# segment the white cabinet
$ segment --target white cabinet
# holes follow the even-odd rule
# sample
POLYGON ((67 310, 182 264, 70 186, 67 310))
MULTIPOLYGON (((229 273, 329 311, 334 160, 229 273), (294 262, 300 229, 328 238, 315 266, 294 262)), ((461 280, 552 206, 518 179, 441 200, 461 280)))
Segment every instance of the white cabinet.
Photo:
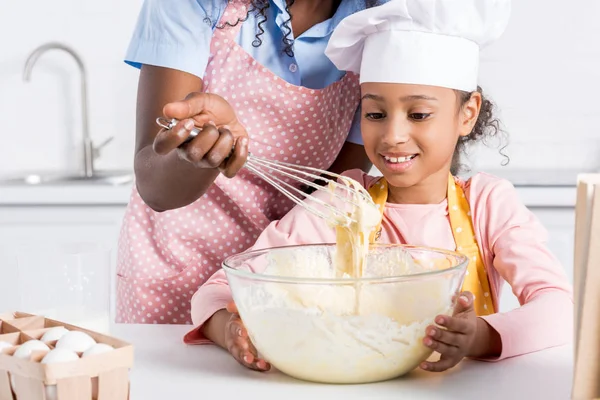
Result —
MULTIPOLYGON (((16 278, 16 260, 14 255, 16 246, 28 245, 35 252, 36 244, 65 243, 83 241, 102 243, 113 248, 113 270, 110 275, 114 278, 114 272, 118 235, 127 202, 122 200, 122 204, 100 205, 68 205, 18 206, 0 205, 0 309, 6 309, 14 305, 10 303, 14 297, 15 286, 11 284, 16 278)), ((570 281, 573 282, 574 207, 530 207, 542 222, 549 232, 549 247, 559 259, 563 265, 570 281)), ((519 306, 518 302, 512 293, 509 286, 505 285, 502 293, 501 310, 506 311, 519 306)))
POLYGON ((17 207, 12 206, 0 207, 0 239, 3 244, 22 243, 34 245, 40 242, 85 241, 98 241, 109 245, 114 244, 114 240, 120 226, 126 206, 71 206, 39 206, 17 207))
POLYGON ((102 244, 112 249, 113 263, 110 276, 114 276, 117 243, 119 231, 126 205, 66 206, 52 205, 50 206, 0 206, 0 310, 18 307, 15 299, 17 268, 16 250, 20 247, 25 246, 35 252, 36 246, 51 244, 65 244, 77 242, 92 242, 102 244))

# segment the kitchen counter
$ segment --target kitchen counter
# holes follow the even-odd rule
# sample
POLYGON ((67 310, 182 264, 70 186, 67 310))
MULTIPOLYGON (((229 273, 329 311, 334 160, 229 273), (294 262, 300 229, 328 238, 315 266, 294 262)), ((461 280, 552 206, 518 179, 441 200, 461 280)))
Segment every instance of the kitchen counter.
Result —
POLYGON ((536 169, 524 169, 504 168, 502 169, 496 169, 486 170, 485 172, 511 181, 517 187, 574 187, 577 183, 577 178, 580 173, 590 173, 590 171, 582 171, 567 169, 548 170, 536 169))
POLYGON ((62 206, 75 205, 86 205, 93 206, 97 205, 106 206, 125 206, 128 202, 131 194, 132 184, 117 185, 85 184, 43 185, 26 185, 12 185, 0 186, 0 205, 19 206, 42 205, 58 205, 62 206))
MULTIPOLYGON (((132 188, 131 184, 115 185, 72 184, 70 185, 14 185, 0 186, 0 205, 11 206, 31 206, 35 205, 56 206, 124 206, 128 203, 132 188)), ((572 171, 563 171, 559 173, 534 171, 490 171, 490 173, 509 179, 515 186, 523 202, 529 207, 574 207, 576 199, 576 173, 572 171)))
POLYGON ((443 373, 430 373, 418 370, 402 378, 386 382, 364 385, 327 385, 304 382, 286 376, 279 372, 259 373, 245 369, 224 351, 214 346, 185 346, 181 338, 190 326, 156 325, 117 325, 113 327, 111 334, 131 343, 135 346, 135 360, 131 375, 131 400, 187 399, 216 397, 220 398, 263 399, 283 398, 287 400, 312 398, 377 399, 498 399, 570 399, 572 380, 572 346, 564 346, 494 363, 489 363, 466 360, 453 369, 443 373))
POLYGON ((519 169, 503 168, 505 169, 487 170, 487 173, 509 180, 516 188, 523 202, 529 207, 574 207, 576 200, 576 192, 577 178, 580 173, 590 171, 582 171, 566 169, 564 170, 537 170, 531 169, 525 170, 519 169))

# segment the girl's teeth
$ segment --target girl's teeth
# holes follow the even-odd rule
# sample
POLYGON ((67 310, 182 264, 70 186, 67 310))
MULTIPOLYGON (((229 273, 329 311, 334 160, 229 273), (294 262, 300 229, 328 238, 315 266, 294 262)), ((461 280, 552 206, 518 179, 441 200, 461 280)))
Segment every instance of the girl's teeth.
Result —
POLYGON ((401 163, 406 162, 410 160, 416 156, 414 155, 410 155, 412 156, 400 157, 389 157, 385 156, 384 158, 389 162, 394 163, 401 163))

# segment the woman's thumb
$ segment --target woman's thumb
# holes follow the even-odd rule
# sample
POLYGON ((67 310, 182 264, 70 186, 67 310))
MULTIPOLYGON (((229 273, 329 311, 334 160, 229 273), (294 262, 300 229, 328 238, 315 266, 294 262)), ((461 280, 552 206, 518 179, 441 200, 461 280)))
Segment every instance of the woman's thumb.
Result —
POLYGON ((205 93, 194 92, 189 94, 184 100, 172 102, 167 104, 163 107, 163 114, 169 118, 175 118, 180 120, 194 117, 202 113, 204 109, 206 109, 210 101, 210 96, 205 93))

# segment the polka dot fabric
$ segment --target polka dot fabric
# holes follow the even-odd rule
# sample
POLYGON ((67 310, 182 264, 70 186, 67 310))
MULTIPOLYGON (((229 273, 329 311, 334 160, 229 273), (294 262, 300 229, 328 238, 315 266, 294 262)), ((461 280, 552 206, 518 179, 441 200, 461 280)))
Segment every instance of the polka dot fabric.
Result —
MULTIPOLYGON (((137 191, 133 190, 121 230, 118 254, 117 299, 117 321, 123 323, 190 324, 190 299, 197 289, 219 268, 224 258, 245 250, 251 246, 268 223, 285 215, 294 204, 261 179, 242 169, 234 179, 227 179, 220 175, 205 195, 191 205, 175 210, 157 213, 144 204, 137 191)), ((231 104, 250 135, 250 151, 255 155, 275 160, 323 169, 328 169, 336 158, 347 137, 359 100, 358 76, 349 73, 339 81, 321 90, 314 90, 289 84, 258 63, 235 42, 239 26, 216 30, 211 43, 211 54, 204 81, 205 91, 221 95, 231 104)), ((246 15, 247 6, 240 2, 232 2, 227 7, 220 24, 226 21, 234 22, 246 15)))

